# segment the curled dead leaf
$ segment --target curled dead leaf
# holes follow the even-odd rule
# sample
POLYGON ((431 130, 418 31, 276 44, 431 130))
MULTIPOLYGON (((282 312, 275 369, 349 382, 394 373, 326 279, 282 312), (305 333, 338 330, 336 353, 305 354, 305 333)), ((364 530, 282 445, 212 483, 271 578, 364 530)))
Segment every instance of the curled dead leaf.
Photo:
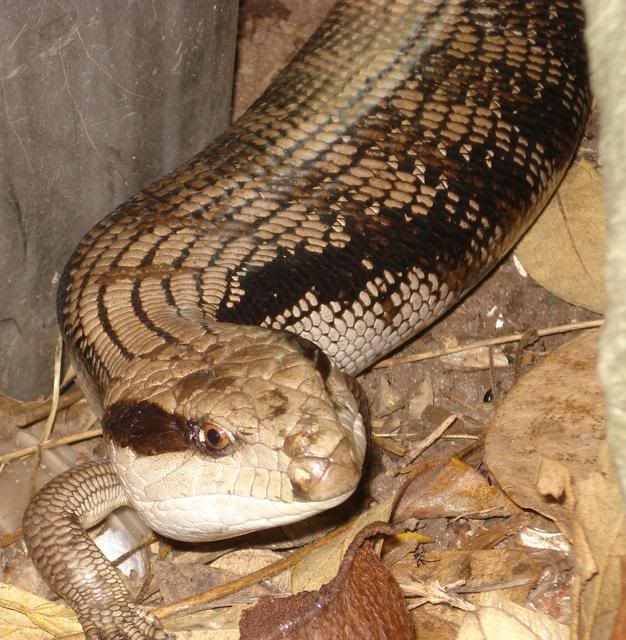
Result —
POLYGON ((405 605, 401 590, 374 550, 370 537, 379 533, 392 533, 393 529, 385 525, 369 525, 353 540, 344 557, 337 576, 317 591, 304 591, 288 598, 264 598, 254 607, 245 611, 240 622, 241 640, 267 640, 271 639, 298 640, 351 640, 355 638, 367 638, 371 640, 414 640, 414 632, 410 615, 405 605))
POLYGON ((399 522, 413 517, 421 518, 453 517, 468 514, 488 513, 489 517, 509 515, 517 509, 499 489, 490 485, 486 478, 465 463, 455 458, 424 461, 413 469, 415 477, 405 489, 394 512, 394 519, 399 522))

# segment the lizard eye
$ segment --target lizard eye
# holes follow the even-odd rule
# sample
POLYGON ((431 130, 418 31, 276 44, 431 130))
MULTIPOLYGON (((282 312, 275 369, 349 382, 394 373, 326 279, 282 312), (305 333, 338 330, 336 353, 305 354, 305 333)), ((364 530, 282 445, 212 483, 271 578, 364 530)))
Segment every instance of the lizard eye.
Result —
POLYGON ((219 451, 224 449, 232 443, 233 438, 229 431, 210 421, 205 421, 202 426, 199 433, 199 439, 206 447, 215 451, 219 451))

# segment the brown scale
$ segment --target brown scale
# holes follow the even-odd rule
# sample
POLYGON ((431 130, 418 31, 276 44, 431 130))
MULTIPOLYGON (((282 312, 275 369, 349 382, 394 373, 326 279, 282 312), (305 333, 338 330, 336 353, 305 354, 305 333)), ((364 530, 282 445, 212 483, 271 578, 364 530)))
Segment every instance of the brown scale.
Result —
POLYGON ((219 321, 286 328, 318 343, 345 371, 357 372, 414 334, 471 288, 513 244, 545 202, 569 164, 586 115, 588 99, 581 10, 577 3, 554 0, 472 2, 355 0, 339 2, 313 38, 241 119, 200 154, 117 209, 87 235, 70 260, 59 290, 59 318, 66 340, 101 390, 124 371, 125 363, 162 343, 182 341, 187 330, 219 321), (355 326, 360 310, 371 336, 373 317, 390 327, 403 312, 412 322, 402 322, 373 353, 354 352, 353 337, 340 335, 333 341, 316 331, 313 319, 325 329, 355 326), (407 285, 422 292, 423 304, 408 310, 407 285), (118 302, 132 291, 132 308, 119 308, 118 302), (363 291, 377 315, 356 301, 363 291))

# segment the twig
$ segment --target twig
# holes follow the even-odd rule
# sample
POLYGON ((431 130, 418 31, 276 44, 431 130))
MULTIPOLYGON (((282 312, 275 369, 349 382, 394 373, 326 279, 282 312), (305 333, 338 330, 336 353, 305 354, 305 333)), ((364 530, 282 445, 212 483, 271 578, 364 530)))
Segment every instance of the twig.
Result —
POLYGON ((503 506, 495 506, 490 508, 474 511, 469 511, 461 513, 451 518, 451 522, 457 522, 463 519, 467 519, 471 518, 478 519, 484 519, 489 518, 490 514, 503 515, 501 513, 503 506))
POLYGON ((405 597, 421 597, 417 600, 407 605, 410 610, 427 603, 436 604, 447 604, 453 607, 466 611, 476 611, 476 605, 465 600, 454 594, 455 589, 465 584, 465 580, 460 580, 448 585, 441 585, 438 581, 434 580, 428 583, 420 580, 415 580, 409 583, 401 583, 400 586, 405 597))
POLYGON ((34 454, 36 453, 38 449, 44 450, 58 447, 66 444, 70 444, 99 436, 103 433, 100 428, 95 428, 83 432, 71 434, 54 440, 50 440, 41 444, 28 447, 2 455, 0 457, 0 464, 34 454))
MULTIPOLYGON (((527 332, 492 338, 483 340, 449 348, 386 359, 376 364, 373 368, 385 368, 387 367, 441 357, 447 355, 497 345, 520 341, 527 335, 527 332)), ((584 322, 561 325, 536 330, 536 336, 540 337, 575 331, 597 328, 603 325, 604 320, 593 320, 584 322)))
MULTIPOLYGON (((52 403, 52 397, 43 400, 39 406, 29 410, 16 420, 16 426, 21 428, 28 426, 50 415, 52 403)), ((83 393, 78 389, 73 389, 59 397, 57 411, 64 409, 74 404, 83 398, 83 393)), ((61 387, 64 386, 62 382, 61 387)))
POLYGON ((352 520, 343 526, 335 530, 324 537, 294 552, 287 557, 259 570, 235 580, 212 588, 204 592, 152 610, 152 614, 160 618, 168 618, 186 612, 192 608, 205 604, 222 597, 230 595, 280 573, 291 567, 315 550, 329 544, 343 535, 354 524, 352 520))
POLYGON ((493 346, 490 346, 488 351, 489 357, 489 370, 491 387, 493 398, 493 404, 496 408, 499 402, 499 396, 497 387, 495 379, 495 372, 493 352, 493 346))
POLYGON ((480 585, 464 585, 453 589, 454 593, 465 594, 483 593, 491 591, 509 589, 527 585, 533 580, 530 578, 519 578, 506 581, 480 585))
POLYGON ((69 365, 68 367, 61 383, 61 388, 64 388, 70 384, 75 379, 76 375, 74 369, 72 365, 69 365))
POLYGON ((436 440, 440 438, 443 434, 457 419, 457 415, 451 415, 446 419, 424 439, 409 449, 406 455, 402 465, 398 470, 397 473, 406 473, 410 470, 410 466, 421 453, 433 444, 436 440))
POLYGON ((155 542, 156 542, 160 539, 154 533, 150 533, 144 540, 135 545, 111 562, 114 566, 118 567, 138 552, 148 547, 155 542))
POLYGON ((9 546, 20 539, 22 535, 22 531, 21 528, 11 532, 0 536, 0 549, 4 548, 9 546))
POLYGON ((525 333, 522 339, 518 343, 516 348, 514 373, 513 380, 513 384, 517 383, 521 370, 523 351, 531 344, 535 342, 538 338, 536 331, 532 330, 525 333))
MULTIPOLYGON (((142 584, 136 596, 136 602, 143 602, 151 597, 150 588, 153 578, 153 566, 151 562, 148 562, 142 584)), ((140 545, 135 548, 131 549, 133 553, 157 540, 156 535, 152 532, 140 545)), ((117 558, 120 563, 122 558, 117 558)))
POLYGON ((51 397, 50 411, 40 439, 40 445, 49 440, 54 422, 56 417, 59 401, 60 382, 62 355, 62 349, 63 345, 61 337, 59 336, 56 343, 54 364, 53 377, 53 389, 51 397))
POLYGON ((401 457, 406 454, 406 448, 401 444, 397 444, 389 440, 389 438, 397 438, 398 434, 387 434, 383 436, 379 436, 375 434, 372 434, 371 439, 373 444, 379 448, 392 454, 401 457))
POLYGON ((30 494, 32 498, 36 492, 36 479, 41 460, 41 454, 42 450, 41 445, 49 440, 57 413, 59 399, 61 370, 63 347, 63 343, 60 335, 58 335, 55 351, 53 374, 53 388, 51 398, 50 412, 49 414, 39 441, 39 446, 37 446, 34 453, 35 457, 31 479, 30 488, 30 494))
POLYGON ((400 586, 406 598, 420 597, 407 605, 410 611, 426 603, 437 604, 446 604, 467 611, 473 611, 477 608, 475 604, 461 598, 458 594, 473 594, 514 588, 529 584, 530 578, 520 578, 512 580, 480 585, 466 585, 465 580, 459 580, 448 585, 441 585, 438 581, 426 582, 418 580, 408 583, 401 583, 400 586))

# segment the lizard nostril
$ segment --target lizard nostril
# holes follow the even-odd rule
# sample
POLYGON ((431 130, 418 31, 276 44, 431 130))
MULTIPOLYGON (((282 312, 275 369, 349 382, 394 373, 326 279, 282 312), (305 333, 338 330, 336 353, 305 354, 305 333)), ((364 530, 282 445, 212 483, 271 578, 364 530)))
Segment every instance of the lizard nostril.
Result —
POLYGON ((343 438, 329 457, 303 456, 294 458, 288 467, 288 475, 291 481, 295 497, 300 500, 313 501, 323 501, 352 492, 357 486, 360 476, 359 466, 355 462, 348 439, 343 438))
POLYGON ((308 456, 294 459, 289 465, 288 474, 294 490, 294 495, 300 499, 308 500, 321 499, 312 497, 320 492, 316 490, 324 477, 328 469, 329 463, 328 459, 308 456))

